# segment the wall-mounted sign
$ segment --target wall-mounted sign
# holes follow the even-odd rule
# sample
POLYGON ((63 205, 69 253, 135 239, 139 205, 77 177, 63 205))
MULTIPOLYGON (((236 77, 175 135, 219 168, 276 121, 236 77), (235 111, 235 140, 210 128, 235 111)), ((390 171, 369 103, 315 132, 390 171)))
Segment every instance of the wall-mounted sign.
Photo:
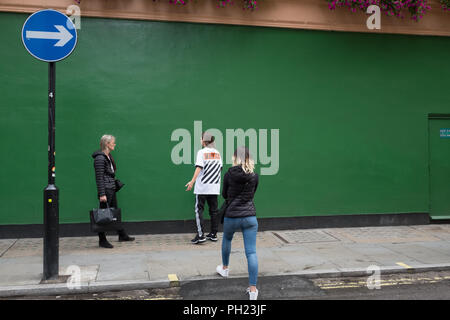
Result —
POLYGON ((450 138, 450 128, 443 128, 441 129, 440 130, 440 138, 450 138))

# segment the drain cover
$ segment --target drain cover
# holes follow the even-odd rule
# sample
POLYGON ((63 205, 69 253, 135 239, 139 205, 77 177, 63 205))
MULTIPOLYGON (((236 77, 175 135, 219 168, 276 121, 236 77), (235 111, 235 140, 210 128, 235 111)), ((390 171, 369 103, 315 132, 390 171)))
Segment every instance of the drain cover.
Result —
POLYGON ((321 230, 294 230, 296 231, 291 231, 273 232, 274 235, 285 243, 290 244, 301 243, 324 242, 328 242, 332 241, 335 242, 340 240, 325 232, 321 230))

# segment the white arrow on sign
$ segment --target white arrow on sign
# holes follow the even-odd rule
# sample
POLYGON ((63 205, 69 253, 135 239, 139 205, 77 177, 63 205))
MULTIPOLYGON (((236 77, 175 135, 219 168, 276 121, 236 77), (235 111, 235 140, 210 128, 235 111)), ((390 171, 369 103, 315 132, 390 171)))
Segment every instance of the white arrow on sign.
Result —
POLYGON ((59 41, 53 45, 57 47, 61 47, 63 46, 73 38, 73 36, 64 26, 60 25, 55 25, 55 28, 59 30, 59 32, 52 32, 30 31, 26 31, 26 38, 41 39, 47 39, 51 40, 55 39, 59 41))

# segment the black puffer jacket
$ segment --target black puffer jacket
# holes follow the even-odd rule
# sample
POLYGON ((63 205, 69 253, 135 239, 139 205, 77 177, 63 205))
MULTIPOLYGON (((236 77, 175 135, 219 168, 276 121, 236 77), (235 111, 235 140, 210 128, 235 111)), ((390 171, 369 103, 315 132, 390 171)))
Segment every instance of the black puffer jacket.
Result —
POLYGON ((111 163, 115 171, 115 167, 114 160, 110 161, 108 157, 101 151, 97 151, 92 154, 92 156, 94 159, 94 165, 98 197, 106 195, 105 189, 115 189, 115 174, 111 167, 111 163))
POLYGON ((253 199, 257 188, 259 179, 258 175, 254 173, 246 174, 240 165, 232 167, 225 173, 223 181, 222 195, 226 200, 230 202, 225 214, 225 217, 232 218, 240 218, 250 216, 255 216, 256 212, 253 199), (248 182, 248 185, 244 185, 248 182))

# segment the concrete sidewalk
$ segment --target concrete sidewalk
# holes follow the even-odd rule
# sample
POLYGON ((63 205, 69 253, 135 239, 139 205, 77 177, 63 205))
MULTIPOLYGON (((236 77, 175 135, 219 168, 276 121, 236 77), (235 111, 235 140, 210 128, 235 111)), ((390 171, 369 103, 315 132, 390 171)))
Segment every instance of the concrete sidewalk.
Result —
MULTIPOLYGON (((70 238, 60 238, 60 275, 71 275, 78 267, 81 272, 81 285, 75 289, 70 289, 66 282, 41 284, 43 264, 43 239, 12 239, 0 240, 0 297, 28 295, 52 295, 75 294, 121 290, 132 290, 167 287, 192 281, 219 278, 215 271, 216 266, 221 263, 221 244, 222 234, 219 233, 219 242, 208 241, 198 245, 190 244, 192 234, 137 235, 135 242, 118 242, 117 236, 108 236, 108 240, 114 245, 113 249, 98 248, 98 237, 70 238)), ((450 224, 435 225, 383 227, 310 229, 259 232, 257 242, 257 252, 259 263, 259 277, 282 275, 299 275, 310 277, 368 276, 367 268, 374 265, 381 267, 381 275, 389 273, 435 271, 450 270, 450 224)), ((230 277, 248 277, 247 266, 241 233, 236 233, 232 246, 232 252, 230 260, 230 277)))

